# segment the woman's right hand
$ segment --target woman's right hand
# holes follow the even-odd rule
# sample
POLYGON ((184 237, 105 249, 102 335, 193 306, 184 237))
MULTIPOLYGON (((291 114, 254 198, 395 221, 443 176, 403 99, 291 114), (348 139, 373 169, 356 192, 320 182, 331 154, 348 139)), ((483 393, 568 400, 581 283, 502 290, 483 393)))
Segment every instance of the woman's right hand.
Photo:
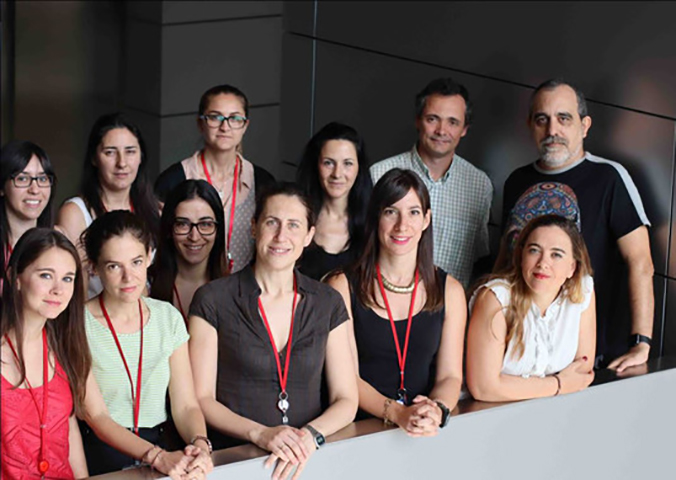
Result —
POLYGON ((287 462, 293 465, 297 465, 306 461, 311 455, 303 441, 303 432, 299 429, 292 427, 283 425, 274 427, 265 427, 261 430, 252 436, 253 443, 259 447, 272 453, 283 462, 287 462))
POLYGON ((173 480, 183 480, 187 478, 186 469, 192 457, 184 454, 182 451, 175 451, 169 452, 162 450, 153 462, 152 465, 155 469, 164 474, 169 476, 173 480))
POLYGON ((570 365, 560 372, 558 374, 561 386, 560 387, 560 394, 572 393, 586 389, 592 382, 594 378, 593 364, 585 357, 574 360, 570 365))
POLYGON ((396 404, 392 417, 392 421, 405 431, 410 436, 416 437, 423 436, 432 436, 436 434, 438 429, 438 423, 434 423, 434 420, 424 412, 429 408, 426 402, 421 402, 406 406, 396 404))

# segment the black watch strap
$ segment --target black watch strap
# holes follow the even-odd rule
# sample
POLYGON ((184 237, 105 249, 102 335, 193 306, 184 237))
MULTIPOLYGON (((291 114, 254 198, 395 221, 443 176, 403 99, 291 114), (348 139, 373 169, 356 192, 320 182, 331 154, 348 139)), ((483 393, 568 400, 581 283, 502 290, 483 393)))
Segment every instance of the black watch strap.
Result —
POLYGON ((317 430, 311 425, 307 424, 303 427, 306 429, 313 435, 314 442, 317 449, 324 445, 325 441, 325 437, 317 430))
POLYGON ((641 343, 645 343, 650 346, 652 345, 652 339, 649 337, 644 335, 638 334, 632 334, 629 338, 629 346, 632 347, 637 345, 641 343))
POLYGON ((439 428, 443 428, 447 426, 449 422, 450 418, 450 410, 443 403, 439 401, 435 401, 435 402, 439 407, 441 409, 442 413, 441 422, 440 420, 439 428))

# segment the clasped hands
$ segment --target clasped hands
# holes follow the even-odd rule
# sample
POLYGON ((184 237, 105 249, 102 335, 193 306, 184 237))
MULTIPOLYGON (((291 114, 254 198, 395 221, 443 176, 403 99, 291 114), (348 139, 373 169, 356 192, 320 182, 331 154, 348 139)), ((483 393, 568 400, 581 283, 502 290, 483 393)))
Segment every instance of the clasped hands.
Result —
POLYGON ((316 449, 313 436, 308 430, 295 428, 290 426, 283 425, 264 429, 252 440, 258 447, 271 452, 264 464, 266 469, 275 466, 271 476, 272 480, 285 480, 295 468, 292 480, 296 480, 300 475, 311 455, 316 449))
POLYGON ((396 403, 392 403, 390 420, 404 430, 409 436, 414 437, 434 436, 438 433, 442 415, 441 409, 434 401, 423 395, 417 395, 413 400, 411 405, 406 406, 396 403))
POLYGON ((211 456, 204 450, 194 445, 187 445, 183 451, 179 450, 170 452, 162 451, 156 461, 153 462, 153 467, 157 470, 167 475, 173 480, 201 480, 206 478, 207 474, 213 470, 213 464, 211 456))

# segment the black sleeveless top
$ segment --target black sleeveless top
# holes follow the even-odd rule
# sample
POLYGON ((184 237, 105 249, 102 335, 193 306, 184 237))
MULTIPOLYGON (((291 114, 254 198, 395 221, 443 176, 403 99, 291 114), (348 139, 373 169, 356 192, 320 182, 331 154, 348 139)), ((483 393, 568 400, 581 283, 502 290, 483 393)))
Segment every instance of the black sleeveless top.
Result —
MULTIPOLYGON (((348 277, 351 291, 351 304, 358 355, 360 377, 384 396, 395 399, 400 385, 399 367, 397 353, 389 320, 379 316, 370 309, 361 304, 355 294, 356 286, 354 279, 348 277)), ((436 362, 441 338, 446 307, 442 307, 438 312, 422 311, 413 316, 405 368, 405 386, 409 403, 417 394, 429 395, 434 386, 436 375, 436 362)), ((407 318, 394 320, 400 346, 403 350, 407 324, 407 318)), ((443 292, 445 292, 446 273, 437 268, 437 276, 443 292)), ((364 418, 364 412, 360 412, 358 418, 364 418)))
POLYGON ((326 274, 337 269, 346 267, 353 260, 353 252, 351 248, 336 254, 328 253, 320 246, 312 242, 309 246, 305 248, 301 257, 297 263, 298 270, 305 275, 320 282, 326 274))

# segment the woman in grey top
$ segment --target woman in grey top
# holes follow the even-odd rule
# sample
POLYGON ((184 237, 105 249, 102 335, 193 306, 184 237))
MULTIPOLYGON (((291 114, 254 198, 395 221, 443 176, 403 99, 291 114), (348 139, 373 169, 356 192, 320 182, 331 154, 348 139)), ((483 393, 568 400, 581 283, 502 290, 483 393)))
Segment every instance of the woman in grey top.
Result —
POLYGON ((198 398, 208 424, 214 431, 209 434, 217 447, 249 441, 270 452, 266 466, 276 465, 273 478, 285 478, 297 467, 294 478, 298 476, 312 452, 324 442, 324 435, 332 434, 352 421, 356 412, 358 399, 355 369, 344 368, 352 363, 347 323, 348 316, 341 296, 328 286, 310 279, 294 270, 294 265, 314 234, 314 217, 298 187, 286 184, 268 188, 259 200, 254 217, 253 232, 256 244, 256 261, 235 274, 214 281, 200 288, 195 294, 189 315, 190 353, 198 398), (328 408, 322 408, 321 390, 323 373, 328 387, 328 408))

